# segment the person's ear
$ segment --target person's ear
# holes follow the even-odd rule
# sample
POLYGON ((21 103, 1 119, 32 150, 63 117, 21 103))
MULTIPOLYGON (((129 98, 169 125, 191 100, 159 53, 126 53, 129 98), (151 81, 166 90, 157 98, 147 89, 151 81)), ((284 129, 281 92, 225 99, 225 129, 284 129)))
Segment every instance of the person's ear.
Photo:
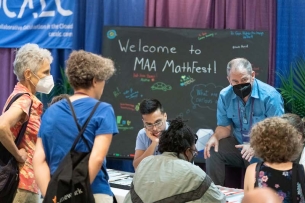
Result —
POLYGON ((31 80, 30 79, 32 75, 32 73, 30 69, 26 69, 23 74, 24 74, 24 78, 27 80, 31 80))
POLYGON ((227 79, 230 85, 231 85, 230 79, 228 75, 227 78, 227 79))
POLYGON ((94 77, 92 80, 92 86, 95 87, 97 82, 96 78, 94 77))
POLYGON ((252 71, 251 75, 252 79, 252 82, 255 78, 255 71, 252 71))
POLYGON ((188 149, 184 151, 184 155, 188 162, 190 162, 189 155, 188 157, 188 153, 189 147, 188 149))
POLYGON ((165 119, 167 119, 167 114, 165 112, 164 115, 165 119))

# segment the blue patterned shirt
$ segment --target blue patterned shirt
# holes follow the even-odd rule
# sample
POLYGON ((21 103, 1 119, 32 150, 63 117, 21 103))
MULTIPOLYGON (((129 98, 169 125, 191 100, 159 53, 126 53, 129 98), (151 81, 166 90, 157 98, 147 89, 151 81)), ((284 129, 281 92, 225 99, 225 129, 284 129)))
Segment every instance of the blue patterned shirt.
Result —
POLYGON ((251 95, 244 106, 242 99, 235 94, 231 85, 221 90, 218 100, 217 109, 217 126, 227 126, 231 125, 233 131, 233 135, 235 136, 239 143, 243 143, 242 138, 242 132, 249 132, 254 124, 258 122, 263 120, 268 117, 281 116, 284 112, 283 100, 281 94, 273 87, 257 79, 255 79, 252 86, 252 90, 251 95))

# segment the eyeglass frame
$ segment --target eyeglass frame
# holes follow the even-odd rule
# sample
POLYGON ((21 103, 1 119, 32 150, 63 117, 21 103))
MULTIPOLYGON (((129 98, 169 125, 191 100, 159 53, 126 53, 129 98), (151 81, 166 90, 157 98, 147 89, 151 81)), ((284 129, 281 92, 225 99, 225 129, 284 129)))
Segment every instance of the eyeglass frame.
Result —
POLYGON ((190 149, 192 152, 193 158, 197 157, 198 153, 198 152, 197 148, 194 149, 190 148, 190 149), (194 152, 194 153, 193 154, 193 152, 194 152))
POLYGON ((163 126, 163 119, 161 119, 161 120, 156 122, 152 124, 146 124, 144 121, 143 119, 143 121, 144 127, 148 130, 153 130, 154 127, 159 128, 163 126))

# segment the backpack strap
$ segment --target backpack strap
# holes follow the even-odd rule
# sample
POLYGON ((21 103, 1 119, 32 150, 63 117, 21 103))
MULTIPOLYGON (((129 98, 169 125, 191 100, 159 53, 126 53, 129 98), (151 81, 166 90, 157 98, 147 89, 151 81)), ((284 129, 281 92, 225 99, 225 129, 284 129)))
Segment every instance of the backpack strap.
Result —
POLYGON ((257 188, 255 187, 259 187, 258 184, 259 175, 259 171, 263 163, 261 160, 260 163, 259 161, 256 165, 255 172, 255 178, 256 178, 254 187, 257 188))
POLYGON ((297 180, 298 164, 294 163, 293 162, 292 173, 292 188, 291 186, 292 190, 292 203, 297 203, 297 180))
MULTIPOLYGON (((16 147, 17 146, 20 144, 20 143, 22 139, 24 134, 27 127, 27 125, 29 121, 29 119, 27 121, 23 123, 17 136, 15 140, 16 147)), ((11 105, 23 95, 26 94, 30 96, 30 94, 28 93, 17 93, 10 101, 6 107, 5 110, 6 112, 9 109, 11 105)), ((31 102, 29 110, 29 118, 30 118, 31 113, 31 109, 33 101, 31 99, 31 102)))
POLYGON ((71 110, 73 117, 79 131, 81 131, 81 127, 78 122, 76 116, 73 106, 68 96, 66 95, 64 95, 64 98, 67 100, 71 110))
POLYGON ((304 166, 302 164, 298 164, 298 179, 300 182, 302 190, 303 196, 305 196, 305 177, 304 166))
POLYGON ((79 130, 79 133, 73 144, 71 148, 71 150, 75 149, 77 143, 79 142, 80 138, 82 138, 86 145, 89 151, 91 149, 89 145, 87 140, 84 138, 83 134, 90 120, 95 112, 97 108, 101 102, 99 101, 96 103, 94 107, 89 116, 80 130, 80 125, 78 124, 74 108, 69 98, 67 97, 65 97, 68 102, 69 105, 72 112, 73 117, 77 126, 79 130))

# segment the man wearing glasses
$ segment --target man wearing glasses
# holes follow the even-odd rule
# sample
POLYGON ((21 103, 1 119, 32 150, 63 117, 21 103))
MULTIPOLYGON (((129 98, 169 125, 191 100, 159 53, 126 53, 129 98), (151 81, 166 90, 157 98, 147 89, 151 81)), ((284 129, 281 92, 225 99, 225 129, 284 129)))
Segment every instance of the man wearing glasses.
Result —
POLYGON ((144 125, 144 128, 140 130, 137 136, 134 159, 133 164, 134 168, 136 169, 139 163, 147 156, 160 154, 158 151, 159 136, 160 136, 162 132, 168 128, 168 123, 166 122, 167 118, 167 114, 165 113, 163 108, 160 102, 156 99, 144 99, 140 104, 140 112, 142 116, 142 120, 144 125))
POLYGON ((263 120, 268 117, 280 116, 284 113, 283 100, 279 92, 271 86, 255 78, 255 73, 252 69, 251 63, 247 60, 243 58, 237 58, 230 61, 227 66, 227 78, 230 84, 230 85, 222 90, 219 95, 217 107, 217 125, 215 132, 207 143, 204 152, 204 156, 206 159, 206 166, 207 174, 209 175, 216 185, 224 185, 225 175, 225 164, 238 167, 247 167, 253 156, 254 152, 249 143, 251 127, 256 123, 263 120))

